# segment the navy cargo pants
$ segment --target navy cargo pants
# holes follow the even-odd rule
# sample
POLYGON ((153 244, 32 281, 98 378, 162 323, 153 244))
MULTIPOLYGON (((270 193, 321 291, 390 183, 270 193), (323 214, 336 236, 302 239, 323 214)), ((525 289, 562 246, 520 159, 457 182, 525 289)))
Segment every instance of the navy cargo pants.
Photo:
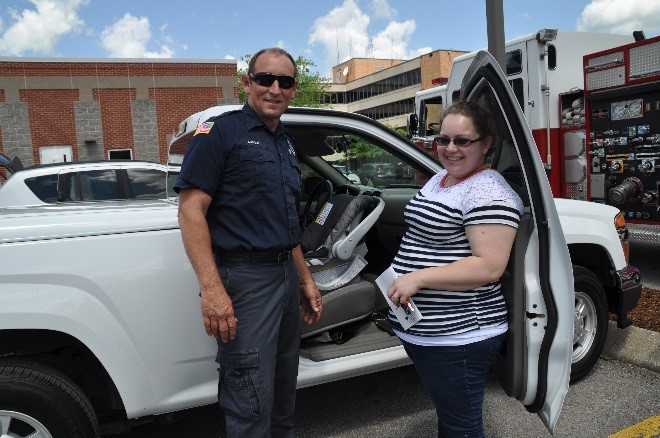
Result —
POLYGON ((220 263, 219 269, 222 280, 232 300, 237 321, 237 334, 234 340, 224 343, 218 339, 218 351, 216 360, 219 365, 218 400, 226 418, 226 429, 228 438, 239 437, 294 437, 294 416, 300 340, 300 300, 297 271, 291 257, 286 261, 278 263, 254 264, 243 262, 220 263))

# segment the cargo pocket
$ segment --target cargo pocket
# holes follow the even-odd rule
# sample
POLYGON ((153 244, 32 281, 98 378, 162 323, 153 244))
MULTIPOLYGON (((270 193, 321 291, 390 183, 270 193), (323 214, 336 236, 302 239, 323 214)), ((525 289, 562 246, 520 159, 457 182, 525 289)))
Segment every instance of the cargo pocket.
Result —
POLYGON ((259 365, 258 351, 236 353, 219 352, 215 362, 220 363, 220 385, 219 404, 226 414, 241 419, 251 421, 259 421, 262 417, 265 398, 262 374, 259 365))

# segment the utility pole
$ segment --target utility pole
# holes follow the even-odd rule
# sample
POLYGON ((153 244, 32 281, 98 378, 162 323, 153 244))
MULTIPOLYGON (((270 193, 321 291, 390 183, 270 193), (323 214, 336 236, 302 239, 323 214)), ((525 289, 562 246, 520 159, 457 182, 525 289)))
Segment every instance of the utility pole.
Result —
POLYGON ((485 0, 486 4, 487 25, 488 47, 489 53, 496 59, 503 71, 506 71, 505 39, 504 34, 503 0, 485 0))

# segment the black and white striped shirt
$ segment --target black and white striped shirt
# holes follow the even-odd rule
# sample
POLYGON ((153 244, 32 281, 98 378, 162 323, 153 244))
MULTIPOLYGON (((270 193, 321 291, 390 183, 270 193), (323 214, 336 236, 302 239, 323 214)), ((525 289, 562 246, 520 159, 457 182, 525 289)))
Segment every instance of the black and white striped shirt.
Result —
MULTIPOLYGON (((477 173, 455 185, 445 188, 439 185, 446 173, 445 169, 433 177, 413 198, 406 207, 404 215, 408 227, 392 266, 399 276, 423 268, 442 266, 471 255, 471 251, 465 230, 466 226, 478 224, 504 224, 517 228, 523 211, 522 201, 498 172, 489 169, 477 173)), ((500 286, 500 282, 496 281, 468 291, 433 290, 423 289, 412 297, 424 318, 404 332, 391 311, 388 319, 393 328, 397 331, 416 336, 445 336, 498 326, 507 321, 507 310, 500 286)))

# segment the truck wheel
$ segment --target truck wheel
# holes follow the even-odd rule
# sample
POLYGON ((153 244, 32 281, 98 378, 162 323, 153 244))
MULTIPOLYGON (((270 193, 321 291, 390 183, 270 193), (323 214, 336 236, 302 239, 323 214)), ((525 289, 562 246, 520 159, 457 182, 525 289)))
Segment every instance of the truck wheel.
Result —
POLYGON ((99 427, 91 403, 76 384, 64 374, 54 369, 32 361, 16 359, 0 361, 0 436, 20 437, 37 436, 48 438, 93 438, 99 436, 99 427))
POLYGON ((572 383, 579 381, 589 373, 599 358, 604 346, 608 328, 608 308, 604 290, 598 278, 589 270, 579 266, 573 266, 574 278, 575 297, 574 320, 574 329, 572 361, 570 381, 572 383))

